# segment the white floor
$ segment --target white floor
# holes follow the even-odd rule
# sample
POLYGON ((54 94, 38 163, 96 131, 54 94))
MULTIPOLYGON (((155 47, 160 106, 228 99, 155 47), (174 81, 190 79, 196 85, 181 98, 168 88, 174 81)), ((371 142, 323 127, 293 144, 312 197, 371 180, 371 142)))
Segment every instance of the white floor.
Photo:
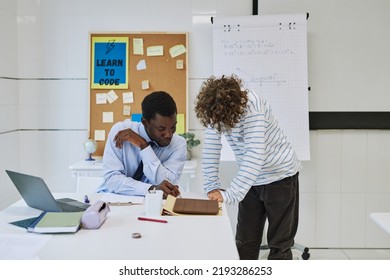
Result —
MULTIPOLYGON (((386 249, 337 249, 317 248, 315 249, 309 248, 309 260, 390 260, 390 248, 386 249)), ((295 249, 293 249, 294 260, 302 260, 302 251, 295 249)), ((270 250, 264 249, 266 250, 261 250, 259 259, 267 259, 268 254, 270 250)))

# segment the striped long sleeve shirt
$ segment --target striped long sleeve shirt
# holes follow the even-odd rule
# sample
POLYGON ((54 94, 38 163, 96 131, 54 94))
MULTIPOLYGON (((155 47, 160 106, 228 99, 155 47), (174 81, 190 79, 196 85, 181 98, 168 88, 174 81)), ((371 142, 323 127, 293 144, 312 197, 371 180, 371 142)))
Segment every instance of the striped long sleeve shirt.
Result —
MULTIPOLYGON (((240 202, 245 196, 251 187, 255 186, 268 184, 296 174, 301 169, 301 164, 293 148, 278 125, 277 119, 273 116, 271 108, 263 98, 253 91, 249 91, 246 111, 239 122, 229 131, 223 133, 230 146, 234 152, 239 169, 226 191, 222 191, 223 201, 228 204, 234 204, 240 202)), ((219 169, 220 155, 222 146, 221 141, 221 134, 215 130, 210 128, 206 128, 202 156, 202 168, 204 183, 204 188, 206 192, 216 189, 221 187, 219 180, 219 169)))

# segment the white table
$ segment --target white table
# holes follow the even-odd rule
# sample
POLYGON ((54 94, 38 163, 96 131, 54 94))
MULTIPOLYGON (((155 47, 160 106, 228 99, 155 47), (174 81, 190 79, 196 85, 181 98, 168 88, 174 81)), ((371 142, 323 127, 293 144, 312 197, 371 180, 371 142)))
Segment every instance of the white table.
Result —
MULTIPOLYGON (((151 260, 234 260, 239 259, 228 215, 218 216, 160 216, 154 218, 165 219, 169 223, 163 223, 140 221, 136 218, 145 214, 144 205, 135 205, 133 206, 111 206, 111 210, 105 223, 97 230, 90 230, 82 229, 74 234, 54 234, 39 252, 37 257, 41 259, 69 260, 88 259, 114 260, 118 259, 151 260), (143 236, 138 239, 132 238, 132 233, 138 232, 143 236)), ((25 229, 8 224, 10 222, 39 215, 40 211, 29 207, 21 200, 0 212, 0 234, 14 234, 19 237, 31 235, 35 233, 27 233, 25 229)), ((71 197, 81 199, 81 194, 59 194, 55 197, 71 197)), ((100 198, 101 194, 93 194, 90 198, 92 203, 100 198)), ((187 195, 183 193, 184 198, 187 195)))
MULTIPOLYGON (((102 157, 94 157, 96 161, 91 161, 81 160, 69 166, 69 168, 73 177, 76 177, 77 183, 77 190, 79 190, 80 184, 80 177, 103 177, 102 157)), ((186 176, 185 184, 183 190, 185 192, 189 192, 190 190, 189 186, 191 178, 195 178, 196 174, 197 165, 198 161, 194 159, 185 162, 185 164, 182 172, 182 176, 186 176)))
POLYGON ((373 212, 375 213, 370 213, 370 218, 382 229, 389 234, 390 234, 390 212, 373 212))

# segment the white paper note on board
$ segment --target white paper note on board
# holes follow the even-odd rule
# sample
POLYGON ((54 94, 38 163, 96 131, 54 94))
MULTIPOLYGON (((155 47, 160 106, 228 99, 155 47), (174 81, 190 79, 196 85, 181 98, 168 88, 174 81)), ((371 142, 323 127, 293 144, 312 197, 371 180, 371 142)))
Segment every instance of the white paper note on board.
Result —
POLYGON ((107 104, 107 94, 105 93, 97 93, 96 96, 96 104, 107 104))
POLYGON ((113 123, 114 117, 114 116, 113 112, 103 112, 102 118, 103 118, 102 122, 105 123, 113 123))
POLYGON ((105 130, 95 130, 94 136, 94 140, 99 141, 105 141, 105 130))
POLYGON ((127 115, 130 116, 131 112, 131 106, 129 105, 124 105, 123 108, 123 115, 127 115))
POLYGON ((125 104, 129 103, 133 103, 134 101, 134 96, 133 92, 124 92, 123 95, 123 103, 125 104))
POLYGON ((118 100, 118 97, 114 90, 110 90, 107 94, 107 100, 109 103, 113 103, 117 98, 118 100))
POLYGON ((140 60, 137 64, 136 68, 138 71, 143 70, 145 70, 147 68, 146 65, 146 61, 144 60, 140 60))
POLYGON ((147 80, 143 80, 142 83, 142 89, 144 90, 149 89, 149 81, 147 80))

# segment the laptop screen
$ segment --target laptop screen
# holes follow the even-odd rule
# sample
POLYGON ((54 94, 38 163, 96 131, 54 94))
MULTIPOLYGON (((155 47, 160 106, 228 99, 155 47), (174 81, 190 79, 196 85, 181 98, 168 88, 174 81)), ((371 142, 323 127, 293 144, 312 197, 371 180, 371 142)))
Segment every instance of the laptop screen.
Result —
POLYGON ((22 197, 28 206, 44 211, 56 212, 60 212, 62 211, 60 207, 42 178, 29 175, 12 171, 6 170, 7 173, 22 197))

